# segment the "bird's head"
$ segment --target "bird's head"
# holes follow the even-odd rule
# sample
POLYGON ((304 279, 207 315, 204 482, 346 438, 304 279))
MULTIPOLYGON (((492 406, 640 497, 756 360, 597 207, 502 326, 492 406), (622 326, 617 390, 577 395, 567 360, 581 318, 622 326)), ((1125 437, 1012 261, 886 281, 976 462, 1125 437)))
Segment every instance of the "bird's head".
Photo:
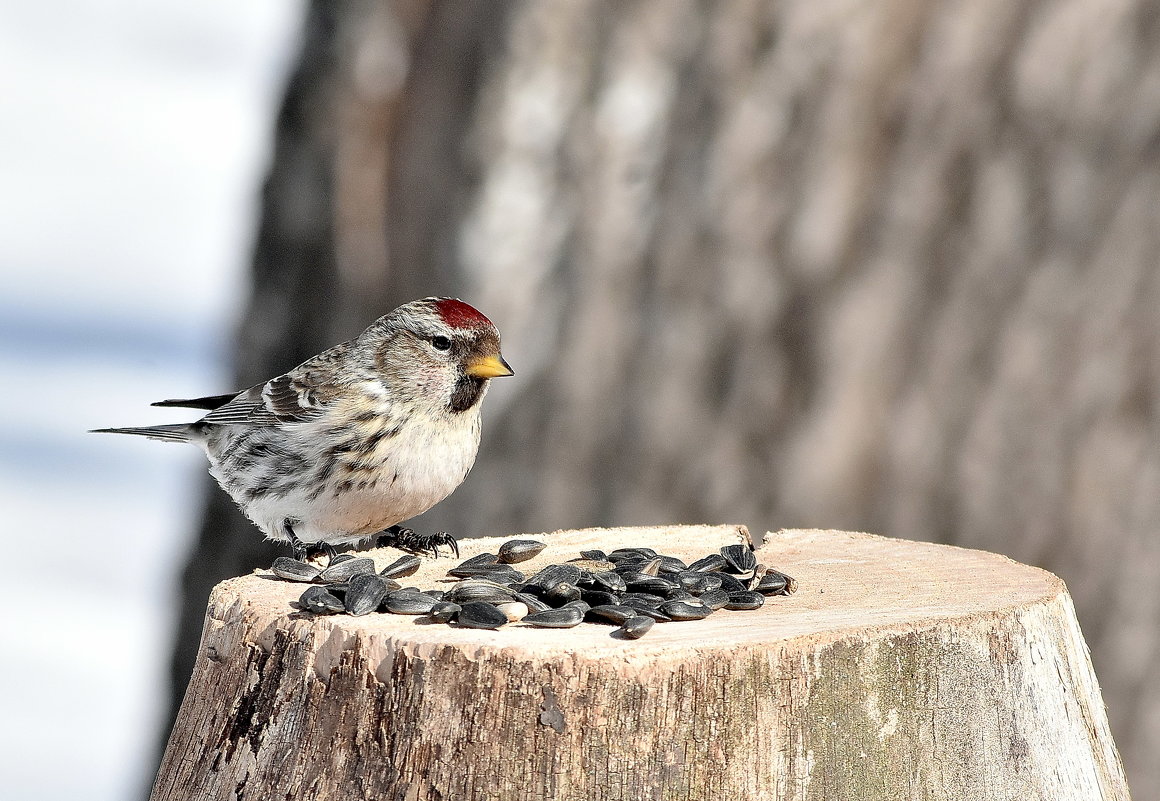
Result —
POLYGON ((453 413, 463 412, 478 406, 490 379, 514 374, 501 354, 499 332, 489 319, 473 307, 458 299, 433 297, 407 303, 381 318, 360 337, 372 351, 376 370, 394 391, 453 413))

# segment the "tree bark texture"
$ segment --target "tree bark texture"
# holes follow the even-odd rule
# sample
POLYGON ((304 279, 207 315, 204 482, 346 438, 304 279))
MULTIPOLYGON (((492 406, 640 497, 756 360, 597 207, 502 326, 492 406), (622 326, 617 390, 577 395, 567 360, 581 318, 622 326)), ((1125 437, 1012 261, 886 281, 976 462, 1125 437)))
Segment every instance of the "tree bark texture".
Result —
MULTIPOLYGON (((737 518, 755 525, 855 528, 994 550, 1060 573, 1072 589, 1132 782, 1142 798, 1160 794, 1160 508, 1160 270, 1160 160, 1160 16, 1144 0, 944 3, 933 0, 507 1, 369 1, 311 5, 302 58, 281 116, 255 260, 255 289, 239 341, 239 387, 276 375, 409 298, 444 292, 461 295, 496 320, 517 378, 488 395, 481 457, 465 486, 416 525, 468 535, 577 526, 737 518)), ((214 582, 270 561, 253 530, 216 490, 186 579, 184 627, 174 671, 178 692, 189 674, 206 597, 214 582)))
MULTIPOLYGON (((423 623, 421 618, 387 614, 317 617, 293 610, 304 585, 275 580, 266 572, 223 582, 212 593, 198 663, 153 794, 154 801, 269 799, 463 799, 589 801, 644 799, 964 799, 1128 799, 1128 793, 1090 663, 1068 594, 1057 577, 989 553, 831 531, 785 531, 769 535, 757 558, 798 578, 798 591, 752 612, 719 612, 701 621, 657 624, 641 641, 615 640, 603 624, 551 631, 513 623, 494 632, 423 623)), ((599 529, 539 536, 552 546, 525 570, 575 557, 581 549, 645 545, 689 561, 749 536, 742 527, 599 529)), ((432 560, 407 582, 431 588, 454 561, 432 560)), ((502 539, 465 542, 465 556, 496 550, 502 539)), ((379 551, 380 568, 398 554, 379 551)))

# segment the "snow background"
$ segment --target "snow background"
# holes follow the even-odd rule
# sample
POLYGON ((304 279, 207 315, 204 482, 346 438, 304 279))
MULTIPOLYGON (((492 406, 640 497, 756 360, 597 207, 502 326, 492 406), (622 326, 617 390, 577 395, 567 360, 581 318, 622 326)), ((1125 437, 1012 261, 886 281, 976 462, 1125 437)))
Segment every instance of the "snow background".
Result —
POLYGON ((300 0, 210 0, 199 2, 104 0, 0 0, 0 387, 0 523, 8 566, 0 649, 0 766, 5 798, 114 800, 139 798, 152 779, 165 696, 178 573, 197 524, 203 458, 194 450, 139 439, 85 434, 87 428, 177 421, 176 411, 148 407, 156 399, 213 394, 232 389, 226 351, 247 290, 247 269, 259 191, 269 153, 273 119, 296 47, 303 7, 300 0))

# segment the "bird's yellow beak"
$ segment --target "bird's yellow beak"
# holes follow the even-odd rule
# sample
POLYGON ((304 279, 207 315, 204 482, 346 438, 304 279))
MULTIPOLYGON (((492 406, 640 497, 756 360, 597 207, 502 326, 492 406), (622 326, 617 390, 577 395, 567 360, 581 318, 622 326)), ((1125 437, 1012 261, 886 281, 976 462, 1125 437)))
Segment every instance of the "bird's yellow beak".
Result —
POLYGON ((502 356, 494 355, 479 358, 468 365, 466 371, 470 375, 480 378, 487 379, 513 375, 514 373, 502 356))

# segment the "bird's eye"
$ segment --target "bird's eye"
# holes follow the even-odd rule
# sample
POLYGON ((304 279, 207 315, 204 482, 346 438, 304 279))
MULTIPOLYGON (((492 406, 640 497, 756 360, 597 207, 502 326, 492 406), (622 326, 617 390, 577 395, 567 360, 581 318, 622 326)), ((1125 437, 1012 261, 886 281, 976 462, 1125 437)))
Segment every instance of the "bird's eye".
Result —
POLYGON ((451 340, 444 336, 435 336, 430 339, 432 345, 436 350, 443 351, 449 350, 451 346, 451 340))

